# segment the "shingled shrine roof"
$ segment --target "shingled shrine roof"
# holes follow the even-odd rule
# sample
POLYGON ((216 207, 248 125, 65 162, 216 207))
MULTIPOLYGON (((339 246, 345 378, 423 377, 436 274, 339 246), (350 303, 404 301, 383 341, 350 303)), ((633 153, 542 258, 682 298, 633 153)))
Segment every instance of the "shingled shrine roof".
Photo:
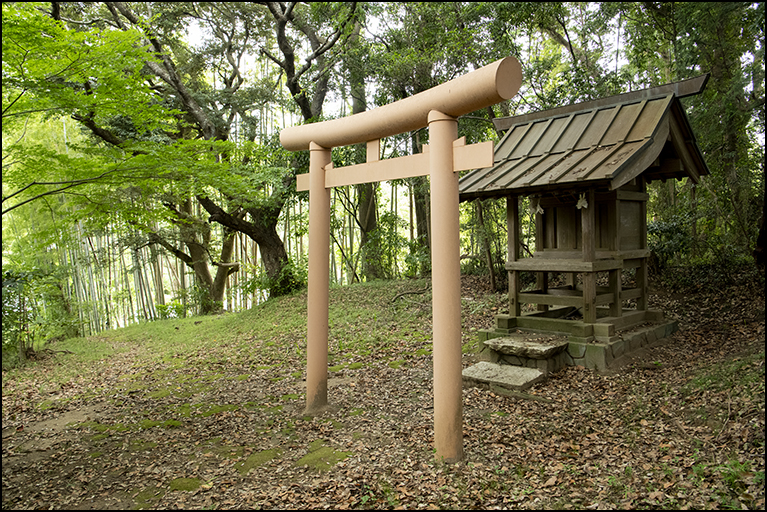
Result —
POLYGON ((575 191, 598 187, 615 190, 643 173, 648 180, 689 177, 696 182, 708 171, 679 98, 697 94, 705 87, 708 74, 689 80, 540 112, 495 120, 497 129, 508 130, 495 148, 495 165, 471 171, 459 180, 460 200, 511 195, 524 195, 536 192, 558 190, 575 191))

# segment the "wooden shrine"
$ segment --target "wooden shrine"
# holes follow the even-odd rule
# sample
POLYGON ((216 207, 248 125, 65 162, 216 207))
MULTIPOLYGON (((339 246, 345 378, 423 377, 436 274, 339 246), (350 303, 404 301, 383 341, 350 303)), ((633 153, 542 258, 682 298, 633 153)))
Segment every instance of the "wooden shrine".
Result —
POLYGON ((679 98, 701 93, 709 75, 698 78, 542 112, 494 120, 498 129, 507 131, 495 149, 494 165, 465 174, 459 182, 461 200, 494 197, 507 197, 509 297, 510 313, 496 318, 501 331, 515 328, 566 333, 576 340, 612 340, 616 330, 662 319, 662 313, 647 310, 648 249, 646 224, 647 182, 688 177, 695 182, 708 172, 679 98), (535 221, 535 246, 521 254, 519 198, 526 195, 535 221), (535 289, 526 291, 521 288, 521 272, 533 272, 537 276, 535 289), (534 304, 535 311, 523 312, 523 304, 534 304))

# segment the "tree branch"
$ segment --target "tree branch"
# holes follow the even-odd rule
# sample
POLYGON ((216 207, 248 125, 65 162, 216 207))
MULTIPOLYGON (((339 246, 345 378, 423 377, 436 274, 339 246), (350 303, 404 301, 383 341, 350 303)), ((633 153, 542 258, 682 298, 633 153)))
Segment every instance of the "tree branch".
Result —
POLYGON ((10 194, 2 198, 2 203, 23 192, 33 186, 38 185, 44 186, 49 185, 67 185, 65 187, 47 191, 2 210, 3 215, 23 205, 43 197, 60 193, 77 186, 91 183, 120 170, 131 170, 127 168, 120 168, 107 171, 96 177, 77 180, 54 182, 33 182, 10 194))

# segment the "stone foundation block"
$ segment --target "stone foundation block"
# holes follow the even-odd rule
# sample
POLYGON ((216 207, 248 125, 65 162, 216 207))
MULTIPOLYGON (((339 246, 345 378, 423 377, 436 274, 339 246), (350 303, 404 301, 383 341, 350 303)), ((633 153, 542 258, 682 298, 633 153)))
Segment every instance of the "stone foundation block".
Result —
POLYGON ((497 363, 500 358, 499 354, 488 347, 483 347, 480 351, 477 358, 481 361, 484 361, 492 363, 497 363))
POLYGON ((592 336, 580 337, 572 335, 568 337, 568 341, 576 343, 588 344, 595 340, 594 336, 592 336))
POLYGON ((565 349, 569 343, 564 341, 556 342, 540 342, 534 339, 530 340, 523 335, 510 335, 512 336, 488 339, 483 343, 488 347, 500 353, 521 357, 537 359, 547 359, 554 356, 565 349))
POLYGON ((612 353, 613 358, 617 358, 623 356, 625 352, 625 342, 621 340, 620 341, 616 341, 610 345, 612 353))
POLYGON ((601 344, 591 344, 586 346, 586 351, 584 359, 586 367, 600 371, 606 370, 613 358, 608 346, 601 344))
POLYGON ((573 358, 583 358, 585 354, 586 348, 586 344, 571 342, 568 344, 567 353, 573 358))

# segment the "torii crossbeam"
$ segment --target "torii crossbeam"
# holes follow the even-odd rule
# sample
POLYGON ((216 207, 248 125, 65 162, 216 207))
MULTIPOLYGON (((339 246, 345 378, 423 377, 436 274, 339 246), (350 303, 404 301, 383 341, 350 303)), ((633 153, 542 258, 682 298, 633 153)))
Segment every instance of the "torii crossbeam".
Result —
POLYGON ((457 117, 495 104, 515 96, 521 84, 521 66, 515 58, 507 57, 460 77, 408 98, 368 111, 339 119, 287 128, 280 132, 282 146, 291 151, 310 149, 310 169, 308 174, 298 175, 298 190, 309 190, 309 239, 306 403, 306 414, 318 413, 327 407, 329 261, 330 239, 330 191, 332 187, 426 175, 430 176, 432 248, 433 332, 434 443, 437 458, 447 462, 463 459, 460 279, 459 200, 457 171, 493 166, 493 141, 466 146, 464 138, 457 140, 457 117), (421 154, 380 161, 380 139, 429 126, 430 146, 421 154), (367 163, 334 169, 331 162, 331 148, 367 142, 367 163))

